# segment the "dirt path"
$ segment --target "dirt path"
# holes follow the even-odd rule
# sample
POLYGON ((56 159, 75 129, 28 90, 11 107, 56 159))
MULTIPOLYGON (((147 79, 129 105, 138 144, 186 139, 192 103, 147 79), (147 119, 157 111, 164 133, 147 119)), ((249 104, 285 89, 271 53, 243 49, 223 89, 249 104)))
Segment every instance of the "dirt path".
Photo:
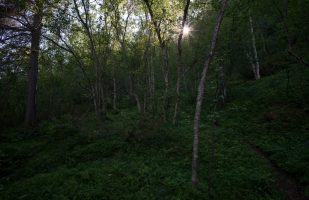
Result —
POLYGON ((271 169, 276 178, 276 184, 278 188, 284 195, 286 200, 309 200, 304 195, 296 179, 292 177, 285 171, 281 169, 271 160, 269 158, 263 150, 257 146, 252 144, 248 144, 251 149, 258 155, 265 160, 271 169))

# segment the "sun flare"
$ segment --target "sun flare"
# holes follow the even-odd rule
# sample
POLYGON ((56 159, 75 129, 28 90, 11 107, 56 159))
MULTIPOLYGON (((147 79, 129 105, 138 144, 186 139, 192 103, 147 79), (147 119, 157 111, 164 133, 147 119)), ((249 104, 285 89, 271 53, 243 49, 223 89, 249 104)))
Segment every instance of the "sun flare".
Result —
POLYGON ((190 27, 186 25, 185 27, 184 25, 183 32, 184 36, 186 36, 190 34, 191 30, 191 28, 190 27))

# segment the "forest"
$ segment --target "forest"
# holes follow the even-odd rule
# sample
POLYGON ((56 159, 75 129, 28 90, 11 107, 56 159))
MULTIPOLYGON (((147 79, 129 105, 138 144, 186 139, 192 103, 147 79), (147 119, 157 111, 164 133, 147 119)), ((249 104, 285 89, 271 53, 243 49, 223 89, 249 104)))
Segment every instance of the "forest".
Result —
POLYGON ((217 200, 309 200, 309 0, 0 0, 0 200, 116 200, 120 199, 217 200))

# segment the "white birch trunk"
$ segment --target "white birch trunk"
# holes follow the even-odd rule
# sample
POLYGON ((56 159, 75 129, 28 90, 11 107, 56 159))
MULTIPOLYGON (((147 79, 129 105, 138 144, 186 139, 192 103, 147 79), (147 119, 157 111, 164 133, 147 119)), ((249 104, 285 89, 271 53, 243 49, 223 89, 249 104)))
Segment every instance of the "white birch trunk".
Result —
POLYGON ((205 90, 205 83, 208 70, 213 58, 218 38, 218 36, 223 18, 229 0, 224 0, 222 4, 222 7, 216 21, 216 25, 214 31, 212 39, 211 44, 210 50, 206 61, 205 62, 202 74, 198 88, 198 93, 196 103, 196 108, 194 120, 194 135, 193 146, 192 165, 192 185, 194 188, 197 184, 197 173, 198 151, 199 140, 200 130, 200 118, 205 90))
POLYGON ((252 46, 254 54, 255 72, 255 76, 256 80, 259 80, 261 78, 260 73, 260 66, 259 62, 257 49, 256 46, 256 41, 253 25, 253 21, 251 15, 249 17, 250 26, 250 30, 252 39, 252 46))

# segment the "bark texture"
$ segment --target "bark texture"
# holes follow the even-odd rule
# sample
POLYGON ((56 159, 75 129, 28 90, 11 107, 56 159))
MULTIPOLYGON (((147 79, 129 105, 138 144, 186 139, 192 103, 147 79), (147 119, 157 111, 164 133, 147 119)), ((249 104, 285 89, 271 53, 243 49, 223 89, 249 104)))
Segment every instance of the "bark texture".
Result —
POLYGON ((35 123, 37 115, 36 110, 37 85, 38 77, 38 71, 40 44, 41 35, 42 23, 42 8, 38 8, 38 10, 34 15, 33 20, 33 24, 31 28, 31 43, 30 64, 30 68, 28 72, 28 81, 27 92, 26 107, 25 124, 28 125, 35 123))
POLYGON ((254 67, 253 71, 255 76, 255 79, 258 80, 261 78, 260 73, 260 67, 258 55, 256 44, 256 40, 253 26, 253 21, 251 15, 249 17, 250 26, 250 30, 252 41, 252 45, 254 56, 254 67))
POLYGON ((196 101, 196 107, 194 121, 194 136, 193 145, 192 166, 192 184, 194 188, 197 184, 197 177, 198 147, 199 143, 200 127, 200 118, 205 90, 205 83, 207 75, 208 70, 214 56, 214 54, 216 47, 219 33, 224 15, 226 9, 228 4, 229 0, 225 0, 222 2, 222 6, 216 21, 215 29, 214 30, 209 53, 207 58, 205 62, 198 88, 198 93, 196 101))

